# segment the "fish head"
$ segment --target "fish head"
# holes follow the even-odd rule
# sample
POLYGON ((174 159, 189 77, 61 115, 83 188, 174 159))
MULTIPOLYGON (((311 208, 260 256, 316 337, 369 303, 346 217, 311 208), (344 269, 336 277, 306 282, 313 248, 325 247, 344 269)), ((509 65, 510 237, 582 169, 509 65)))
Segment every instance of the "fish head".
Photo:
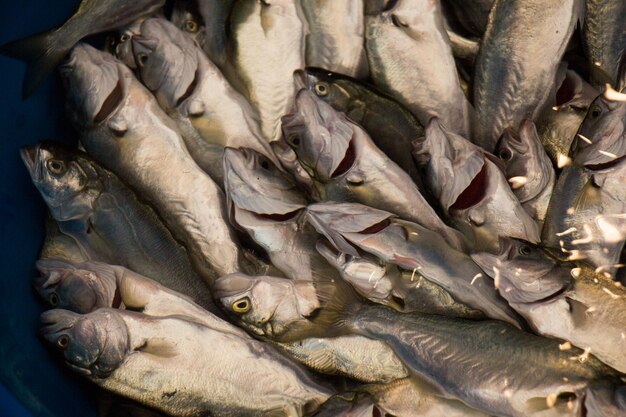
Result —
POLYGON ((87 128, 97 126, 106 122, 123 104, 127 95, 129 86, 133 76, 129 69, 109 53, 104 52, 84 43, 79 43, 71 51, 68 58, 60 67, 60 72, 66 92, 66 102, 69 115, 73 122, 80 128, 87 128))
POLYGON ((310 318, 319 310, 320 304, 312 284, 308 282, 298 282, 283 278, 264 276, 248 276, 240 273, 236 273, 219 278, 215 283, 214 292, 225 310, 246 329, 258 335, 270 338, 279 338, 295 326, 308 324, 310 318))
POLYGON ((167 110, 175 108, 192 95, 199 80, 198 69, 199 65, 198 48, 193 41, 170 22, 162 18, 149 18, 142 23, 140 34, 132 37, 133 51, 139 77, 144 85, 155 95, 161 106, 167 110))
POLYGON ((414 1, 410 0, 398 0, 388 2, 386 8, 382 13, 392 25, 410 34, 419 35, 419 31, 424 31, 423 26, 430 20, 423 17, 425 16, 432 16, 436 8, 439 7, 439 0, 433 0, 414 1))
POLYGON ((500 238, 500 249, 498 253, 479 252, 471 255, 472 259, 480 266, 483 271, 493 278, 496 286, 504 298, 511 302, 520 303, 530 303, 544 300, 562 291, 569 285, 571 278, 569 269, 560 267, 557 261, 539 247, 528 242, 510 238, 500 238))
POLYGON ((303 71, 303 83, 309 91, 316 95, 320 99, 329 104, 341 112, 348 113, 350 109, 350 104, 355 94, 347 83, 341 83, 341 76, 331 72, 322 68, 308 67, 303 71))
POLYGON ((590 106, 572 145, 571 154, 577 164, 593 170, 603 170, 611 167, 626 157, 626 93, 619 93, 607 85, 604 93, 597 97, 590 106))
POLYGON ((295 103, 295 111, 291 114, 282 117, 282 130, 284 139, 295 152, 301 164, 310 175, 321 182, 326 182, 348 171, 354 163, 356 158, 353 141, 354 130, 352 124, 340 113, 335 110, 328 104, 320 99, 313 93, 303 88, 297 93, 295 103))
POLYGON ((206 38, 206 29, 203 18, 200 12, 197 2, 185 0, 178 0, 174 2, 170 19, 171 22, 182 31, 186 33, 196 41, 201 48, 203 44, 206 38))
POLYGON ((497 145, 494 153, 503 163, 505 175, 511 186, 516 197, 523 203, 536 197, 546 188, 554 177, 553 166, 542 145, 533 122, 529 120, 524 120, 517 131, 508 127, 503 133, 497 145))
POLYGON ((224 152, 225 191, 233 220, 241 226, 246 226, 237 222, 243 220, 243 211, 254 214, 254 218, 248 219, 250 221, 262 222, 273 221, 286 221, 294 218, 306 207, 307 201, 299 191, 294 182, 290 179, 265 156, 249 148, 226 148, 224 152))
POLYGON ((137 69, 137 67, 133 53, 132 38, 140 33, 142 23, 144 19, 138 19, 129 25, 119 30, 118 31, 118 35, 114 38, 113 45, 110 51, 117 59, 133 70, 137 69))
POLYGON ((36 146, 28 146, 21 149, 21 156, 34 184, 42 196, 55 220, 64 221, 88 217, 91 214, 94 202, 101 193, 103 186, 99 180, 98 173, 90 159, 79 151, 66 148, 60 145, 47 142, 43 142, 36 146))
POLYGON ((112 273, 104 274, 92 271, 67 261, 54 259, 42 259, 37 261, 36 265, 41 276, 35 279, 34 285, 35 289, 46 303, 52 308, 66 309, 81 314, 85 314, 103 307, 119 308, 120 304, 119 297, 114 296, 115 279, 112 273))
POLYGON ((394 215, 386 211, 375 209, 365 205, 354 203, 345 203, 326 202, 322 203, 311 204, 307 208, 307 220, 320 234, 324 235, 337 250, 358 258, 360 254, 347 235, 374 233, 384 229, 390 224, 390 220, 394 215))
POLYGON ((84 375, 99 378, 105 378, 121 365, 130 350, 130 343, 127 327, 115 309, 100 309, 86 315, 82 315, 65 310, 55 309, 44 312, 41 316, 42 327, 40 333, 44 339, 58 350, 64 357, 67 364, 74 370, 84 375))

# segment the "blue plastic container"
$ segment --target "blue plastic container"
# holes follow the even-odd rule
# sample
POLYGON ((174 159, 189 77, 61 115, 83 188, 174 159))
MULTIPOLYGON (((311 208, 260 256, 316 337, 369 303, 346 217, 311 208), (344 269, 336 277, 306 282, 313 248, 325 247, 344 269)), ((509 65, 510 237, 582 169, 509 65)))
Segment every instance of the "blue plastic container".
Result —
MULTIPOLYGON (((90 383, 71 372, 55 354, 38 338, 39 315, 44 310, 30 284, 36 273, 34 263, 44 238, 45 206, 38 192, 32 184, 19 156, 19 149, 24 145, 37 143, 45 138, 76 144, 77 136, 64 116, 64 98, 58 75, 54 73, 31 98, 24 101, 21 97, 21 85, 25 67, 24 63, 0 56, 0 89, 2 97, 0 104, 0 176, 2 184, 0 195, 0 223, 2 243, 0 247, 1 270, 0 285, 0 417, 44 416, 83 417, 96 416, 94 394, 90 383)), ((21 1, 3 1, 0 17, 0 44, 60 25, 72 14, 79 4, 79 0, 25 0, 21 1)))

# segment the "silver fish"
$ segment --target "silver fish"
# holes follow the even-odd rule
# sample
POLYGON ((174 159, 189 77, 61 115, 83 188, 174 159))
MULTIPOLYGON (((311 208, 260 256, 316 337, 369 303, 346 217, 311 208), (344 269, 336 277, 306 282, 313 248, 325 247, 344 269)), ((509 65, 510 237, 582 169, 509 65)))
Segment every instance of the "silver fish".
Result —
POLYGON ((262 131, 267 141, 271 142, 280 138, 280 117, 289 111, 291 101, 296 92, 291 77, 294 71, 305 67, 305 42, 306 26, 298 0, 243 0, 235 3, 231 17, 231 27, 232 61, 238 76, 243 82, 245 91, 242 91, 260 116, 262 131))
POLYGON ((11 42, 0 47, 0 54, 10 56, 25 61, 28 65, 23 84, 22 93, 24 97, 30 96, 49 73, 62 62, 64 58, 77 43, 86 36, 115 29, 129 24, 144 15, 149 15, 163 6, 166 0, 110 0, 106 1, 92 0, 82 0, 75 14, 60 27, 23 39, 11 42))
POLYGON ((132 38, 133 49, 138 67, 139 78, 154 94, 162 108, 174 119, 189 151, 196 161, 214 180, 217 184, 223 184, 224 176, 222 169, 223 149, 227 146, 252 148, 277 162, 269 145, 263 138, 254 111, 244 97, 231 87, 218 68, 206 58, 201 49, 187 36, 166 20, 151 18, 142 23, 139 35, 132 38))
POLYGON ((456 248, 461 248, 464 244, 458 232, 446 225, 438 216, 406 173, 377 148, 364 130, 306 89, 298 91, 296 99, 296 112, 283 118, 282 125, 285 140, 295 151, 301 164, 314 180, 317 188, 324 200, 346 201, 355 201, 381 209, 390 211, 405 219, 413 221, 431 230, 441 233, 449 244, 456 248))
POLYGON ((493 283, 467 255, 448 246, 440 235, 419 225, 398 219, 391 213, 352 203, 319 203, 310 205, 307 209, 307 216, 312 225, 322 234, 339 250, 358 257, 357 249, 370 253, 387 262, 395 264, 409 271, 415 270, 429 280, 439 285, 449 292, 455 299, 474 309, 483 311, 487 316, 512 323, 519 326, 521 321, 492 287, 493 283))
POLYGON ((296 416, 311 412, 331 396, 331 392, 318 384, 296 364, 283 357, 273 348, 255 340, 233 327, 231 331, 199 324, 179 316, 156 317, 136 312, 104 308, 85 315, 57 309, 46 312, 41 316, 43 337, 60 351, 71 368, 102 388, 138 401, 174 416, 259 416, 263 415, 296 416), (184 380, 179 379, 184 369, 184 380))
POLYGON ((302 0, 301 5, 308 24, 308 32, 306 36, 306 62, 307 66, 319 67, 335 72, 362 79, 367 77, 368 73, 367 60, 364 43, 364 0, 349 0, 345 1, 327 0, 302 0))
POLYGON ((48 205, 62 232, 73 239, 87 258, 125 266, 153 278, 165 286, 193 297, 205 308, 215 309, 207 285, 193 269, 186 250, 175 239, 152 208, 141 202, 135 194, 113 174, 99 166, 96 162, 82 152, 47 143, 43 143, 36 147, 27 147, 22 152, 22 158, 35 185, 48 205))
POLYGON ((582 17, 584 5, 581 0, 570 0, 555 2, 550 0, 511 1, 505 0, 496 0, 490 14, 489 21, 476 63, 474 86, 474 104, 476 108, 473 141, 488 151, 492 152, 498 139, 507 127, 517 128, 523 119, 535 119, 548 100, 552 91, 550 87, 554 84, 559 64, 578 21, 582 17), (529 32, 542 34, 542 36, 528 36, 529 32))
POLYGON ((45 227, 46 233, 43 245, 38 258, 45 259, 61 259, 74 262, 83 262, 89 260, 89 255, 83 252, 75 240, 69 235, 62 233, 55 219, 54 219, 50 213, 46 216, 45 227))
POLYGON ((152 204, 176 237, 182 241, 187 248, 196 268, 209 283, 214 279, 213 271, 220 275, 240 270, 246 263, 236 238, 228 224, 225 209, 225 198, 219 187, 198 167, 189 154, 172 120, 161 110, 153 96, 135 79, 130 70, 113 57, 86 45, 81 44, 74 48, 69 61, 61 68, 68 92, 67 102, 73 122, 82 134, 81 141, 89 153, 119 175, 139 192, 152 204))
POLYGON ((539 139, 536 128, 532 121, 524 120, 516 133, 515 129, 507 128, 496 146, 495 154, 504 162, 504 173, 515 195, 528 213, 537 223, 541 229, 556 180, 556 175, 552 164, 539 139))
POLYGON ((626 290, 621 286, 616 286, 612 280, 588 267, 575 267, 570 264, 559 263, 540 249, 529 245, 524 242, 508 239, 501 242, 501 252, 496 255, 485 253, 473 254, 472 257, 486 273, 499 280, 499 292, 516 311, 520 313, 539 334, 566 340, 577 346, 590 352, 605 363, 622 373, 626 373, 626 358, 623 347, 626 342, 623 335, 626 324, 626 317, 618 312, 626 310, 626 290))
POLYGON ((515 237, 536 243, 539 241, 539 229, 537 224, 523 208, 513 193, 503 173, 494 162, 495 158, 464 138, 445 129, 437 119, 432 119, 426 129, 426 138, 415 142, 415 155, 427 173, 428 185, 455 227, 463 232, 476 248, 498 251, 498 236, 506 236, 515 237))
POLYGON ((394 97, 411 111, 424 126, 434 116, 441 118, 446 126, 459 134, 466 135, 470 132, 470 106, 461 88, 448 37, 445 30, 439 1, 397 0, 390 9, 366 16, 366 45, 371 75, 376 85, 394 97), (426 55, 429 59, 423 60, 426 55))

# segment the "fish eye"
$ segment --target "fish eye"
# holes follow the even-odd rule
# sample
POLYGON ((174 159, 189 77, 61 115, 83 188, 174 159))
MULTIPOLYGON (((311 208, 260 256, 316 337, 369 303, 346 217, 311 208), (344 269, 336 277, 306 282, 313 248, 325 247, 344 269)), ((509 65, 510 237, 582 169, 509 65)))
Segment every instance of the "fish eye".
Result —
POLYGON ((56 307, 59 303, 59 299, 58 295, 54 292, 51 292, 48 297, 48 301, 51 306, 56 307))
POLYGON ((55 159, 51 159, 46 162, 46 166, 48 170, 52 173, 56 175, 60 175, 64 173, 67 169, 66 165, 63 161, 55 159))
POLYGON ((330 90, 328 84, 324 82, 318 82, 315 86, 315 91, 318 96, 323 97, 328 95, 330 90))
POLYGON ((512 157, 513 156, 511 151, 508 149, 501 149, 498 155, 500 159, 509 161, 512 157))
POLYGON ((601 107, 597 105, 593 105, 590 110, 589 114, 591 119, 595 119, 599 117, 602 113, 603 111, 601 107))
POLYGON ((70 340, 69 336, 65 335, 62 335, 58 337, 56 343, 59 348, 64 349, 68 347, 70 342, 70 340))
POLYGON ((185 30, 188 32, 194 33, 198 31, 198 23, 192 20, 187 20, 185 23, 185 30))
POLYGON ((298 135, 296 134, 291 134, 287 139, 287 140, 292 146, 296 147, 300 145, 300 139, 298 135))
POLYGON ((122 34, 120 37, 120 42, 125 42, 130 38, 129 35, 125 34, 122 34))
POLYGON ((263 169, 268 170, 270 169, 270 166, 268 161, 264 159, 262 159, 260 164, 263 169))
POLYGON ((234 312, 242 314, 247 312, 249 311, 251 307, 251 303, 249 298, 247 297, 243 297, 245 298, 240 299, 232 303, 232 308, 234 312))
POLYGON ((532 250, 530 246, 526 245, 522 245, 519 249, 519 253, 522 255, 528 256, 529 255, 532 253, 532 250))
POLYGON ((141 66, 145 65, 148 59, 148 55, 146 53, 140 52, 141 53, 137 53, 136 58, 137 61, 140 66, 141 66))

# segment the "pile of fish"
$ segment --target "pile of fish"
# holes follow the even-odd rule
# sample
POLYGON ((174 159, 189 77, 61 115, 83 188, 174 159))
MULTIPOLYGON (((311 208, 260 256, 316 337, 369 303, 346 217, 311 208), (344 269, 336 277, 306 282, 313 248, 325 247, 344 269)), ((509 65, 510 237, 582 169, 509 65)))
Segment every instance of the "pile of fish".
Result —
POLYGON ((626 416, 626 249, 626 2, 619 0, 185 0, 83 0, 76 14, 60 28, 2 46, 1 52, 28 62, 23 92, 28 95, 57 65, 64 85, 67 114, 79 133, 78 150, 47 142, 23 149, 22 158, 50 213, 35 288, 51 309, 41 315, 41 334, 71 369, 102 388, 134 402, 127 415, 224 416, 626 416), (101 50, 81 40, 101 31, 110 34, 101 50))

